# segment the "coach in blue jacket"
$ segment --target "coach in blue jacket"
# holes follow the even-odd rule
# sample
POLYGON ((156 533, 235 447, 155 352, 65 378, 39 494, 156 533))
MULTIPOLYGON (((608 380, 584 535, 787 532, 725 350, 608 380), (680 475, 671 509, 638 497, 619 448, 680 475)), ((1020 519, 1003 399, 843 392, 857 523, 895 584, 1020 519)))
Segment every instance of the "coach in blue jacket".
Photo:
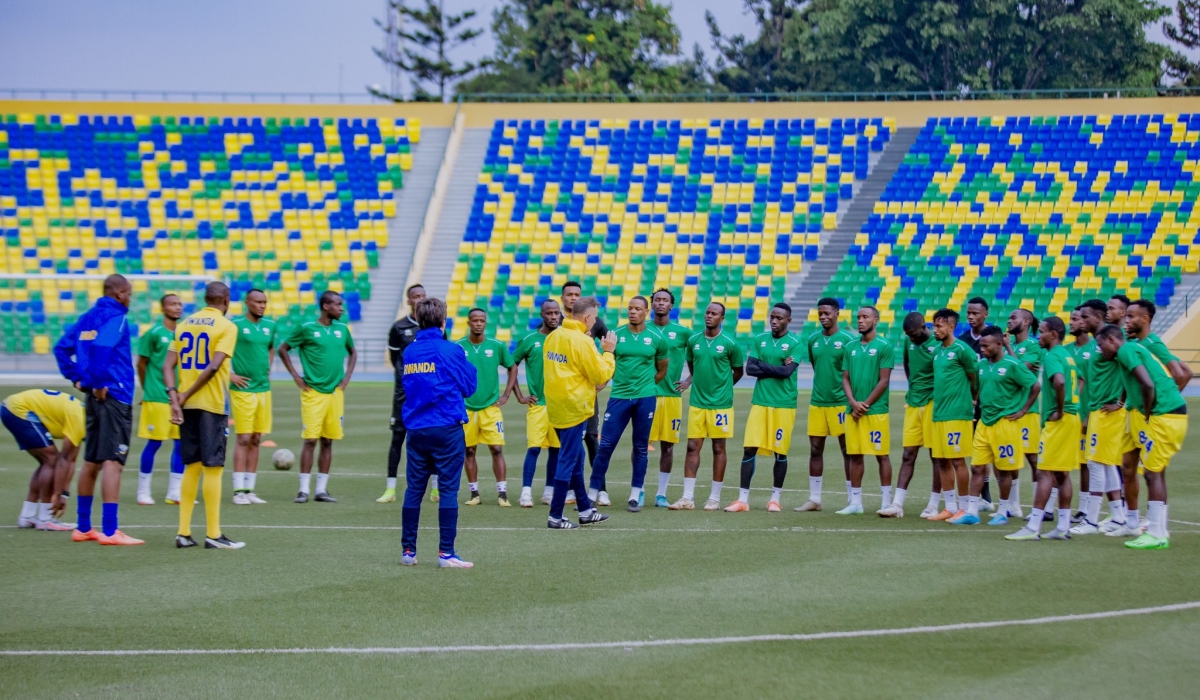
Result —
POLYGON ((86 394, 86 434, 84 446, 84 467, 78 479, 78 525, 72 536, 75 541, 95 540, 103 544, 120 545, 142 544, 142 541, 126 536, 118 530, 118 500, 122 468, 128 455, 132 424, 132 403, 134 395, 134 375, 130 332, 127 316, 132 288, 127 279, 120 275, 110 275, 104 282, 104 296, 73 325, 68 327, 54 349, 60 373, 86 394), (102 472, 102 533, 97 533, 91 526, 92 501, 96 479, 102 472))
POLYGON ((466 448, 463 426, 466 422, 465 398, 475 393, 477 382, 476 371, 468 361, 462 347, 445 339, 446 305, 441 299, 427 298, 415 304, 414 317, 420 329, 404 353, 402 371, 405 400, 402 411, 403 422, 408 432, 406 482, 402 514, 402 565, 416 565, 416 545, 421 505, 430 476, 437 476, 441 495, 439 503, 439 567, 470 568, 474 565, 459 558, 454 549, 457 526, 459 481, 466 448))

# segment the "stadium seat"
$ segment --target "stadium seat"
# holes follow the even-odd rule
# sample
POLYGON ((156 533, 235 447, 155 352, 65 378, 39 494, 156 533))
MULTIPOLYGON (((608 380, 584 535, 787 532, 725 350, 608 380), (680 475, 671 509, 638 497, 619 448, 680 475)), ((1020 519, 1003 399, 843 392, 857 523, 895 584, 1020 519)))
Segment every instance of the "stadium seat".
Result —
POLYGON ((667 286, 677 297, 675 314, 682 323, 694 323, 710 299, 726 304, 729 324, 743 342, 763 327, 769 304, 782 299, 787 275, 815 257, 821 232, 836 227, 836 211, 854 194, 854 183, 867 177, 870 153, 881 151, 895 127, 891 119, 861 119, 596 121, 514 120, 495 122, 454 273, 448 302, 456 339, 466 334, 468 310, 477 305, 491 312, 497 339, 514 342, 537 322, 538 307, 569 279, 580 280, 584 293, 600 297, 607 325, 619 325, 628 298, 667 286))
MULTIPOLYGON (((1167 305, 1183 272, 1195 273, 1200 259, 1200 215, 1194 206, 1200 197, 1200 114, 1155 114, 1151 115, 929 119, 825 291, 851 309, 866 303, 879 306, 884 326, 896 323, 910 310, 931 314, 942 306, 961 310, 969 298, 980 295, 993 305, 993 318, 1018 306, 1032 310, 1036 316, 1057 315, 1067 320, 1071 310, 1085 299, 1122 294, 1167 305)), ((807 321, 815 325, 815 311, 807 321)))
MULTIPOLYGON (((356 321, 371 292, 369 271, 378 264, 378 251, 388 245, 386 219, 395 215, 395 193, 412 164, 412 146, 421 139, 417 120, 99 116, 64 114, 11 114, 0 117, 0 274, 175 274, 220 276, 231 283, 236 314, 243 294, 256 285, 272 292, 284 327, 300 318, 282 310, 312 306, 318 293, 331 288, 344 292, 350 319, 356 321)), ((6 309, 4 352, 47 352, 58 333, 101 294, 100 281, 51 279, 0 280, 0 306, 6 309)), ((131 313, 139 332, 155 321, 161 294, 179 292, 188 311, 200 301, 195 283, 137 280, 131 313)))

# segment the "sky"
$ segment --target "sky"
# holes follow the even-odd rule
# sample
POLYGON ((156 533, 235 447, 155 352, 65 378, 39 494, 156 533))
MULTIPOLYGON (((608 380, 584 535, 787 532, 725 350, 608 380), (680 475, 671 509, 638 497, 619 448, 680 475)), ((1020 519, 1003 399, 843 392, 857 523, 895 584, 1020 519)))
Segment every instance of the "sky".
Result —
MULTIPOLYGON (((77 0, 0 0, 0 99, 11 89, 163 90, 236 92, 341 93, 363 96, 367 85, 386 85, 389 76, 371 48, 382 44, 382 33, 372 21, 383 16, 385 0, 208 0, 186 3, 157 0, 106 0, 100 3, 77 0)), ((711 58, 711 49, 703 12, 712 11, 725 33, 753 33, 754 26, 739 0, 675 0, 673 16, 681 31, 684 54, 690 56, 692 45, 698 42, 711 58)), ((476 8, 475 26, 490 29, 491 13, 501 0, 444 0, 448 14, 476 8)), ((454 54, 457 60, 475 59, 492 53, 490 31, 454 54)), ((1150 36, 1160 40, 1161 32, 1155 27, 1150 36)))
MULTIPOLYGON (((384 15, 385 0, 209 0, 185 3, 156 0, 108 0, 99 3, 74 0, 0 0, 0 98, 12 88, 219 91, 244 92, 341 92, 363 94, 367 85, 387 85, 388 74, 371 48, 382 45, 382 33, 372 21, 384 15)), ((725 32, 752 32, 753 23, 738 0, 676 0, 674 17, 681 30, 686 56, 695 41, 710 49, 703 10, 713 11, 725 32)), ((447 14, 474 8, 479 14, 472 23, 489 31, 454 55, 459 60, 477 58, 491 54, 490 24, 492 11, 500 0, 445 0, 447 14)))

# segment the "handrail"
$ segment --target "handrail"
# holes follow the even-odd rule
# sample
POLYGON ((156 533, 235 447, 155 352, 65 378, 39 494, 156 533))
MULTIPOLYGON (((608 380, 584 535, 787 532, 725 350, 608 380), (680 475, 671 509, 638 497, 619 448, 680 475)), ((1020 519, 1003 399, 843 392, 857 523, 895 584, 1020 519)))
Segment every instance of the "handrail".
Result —
POLYGON ((713 91, 701 92, 657 93, 463 93, 459 96, 468 102, 636 102, 648 103, 663 102, 792 102, 959 101, 1025 99, 1053 99, 1163 97, 1200 96, 1200 87, 1161 86, 1157 87, 1121 87, 1042 89, 1029 90, 931 91, 771 92, 739 93, 713 91))
MULTIPOLYGON (((783 102, 967 101, 985 100, 1168 97, 1200 96, 1200 87, 1176 86, 1138 87, 1111 87, 1010 90, 896 91, 813 91, 744 93, 713 91, 669 93, 459 93, 456 101, 474 103, 503 102, 567 103, 614 102, 783 102)), ((22 100, 206 102, 385 104, 394 102, 368 93, 326 92, 101 89, 97 88, 36 88, 0 87, 0 99, 22 100)))

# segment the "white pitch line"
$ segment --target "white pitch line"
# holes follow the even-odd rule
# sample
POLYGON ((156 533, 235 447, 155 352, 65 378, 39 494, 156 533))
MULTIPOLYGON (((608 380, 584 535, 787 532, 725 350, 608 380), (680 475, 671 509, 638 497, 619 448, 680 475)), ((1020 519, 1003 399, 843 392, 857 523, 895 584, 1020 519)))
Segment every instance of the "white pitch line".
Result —
POLYGON ((640 648, 719 645, 776 642, 802 642, 927 634, 1086 621, 1184 611, 1200 608, 1200 601, 1159 606, 1013 620, 989 621, 908 627, 793 634, 771 634, 723 637, 617 641, 588 643, 572 642, 537 644, 460 645, 448 646, 284 648, 172 649, 42 650, 0 650, 0 656, 17 657, 42 656, 120 656, 277 654, 292 655, 329 654, 358 655, 407 655, 473 652, 552 652, 609 649, 630 650, 640 648))
MULTIPOLYGON (((986 529, 962 527, 942 528, 920 528, 898 529, 793 527, 749 528, 720 528, 706 527, 684 528, 639 528, 601 526, 588 529, 593 532, 678 533, 806 533, 814 534, 831 533, 914 534, 984 534, 999 535, 1003 533, 994 529, 986 529)), ((225 523, 231 530, 304 530, 327 531, 402 531, 400 526, 307 525, 232 525, 225 523)), ((544 528, 538 524, 524 527, 473 526, 458 526, 457 531, 494 532, 541 532, 544 528)), ((176 529, 178 525, 166 524, 124 524, 122 529, 176 529)), ((1177 530, 1170 534, 1200 534, 1200 530, 1177 530)), ((439 527, 430 525, 418 528, 423 531, 437 531, 439 527)), ((0 529, 20 529, 14 525, 0 525, 0 529)))
POLYGON ((1200 527, 1200 523, 1186 521, 1180 520, 1169 519, 1168 521, 1174 523, 1192 526, 1200 527))

